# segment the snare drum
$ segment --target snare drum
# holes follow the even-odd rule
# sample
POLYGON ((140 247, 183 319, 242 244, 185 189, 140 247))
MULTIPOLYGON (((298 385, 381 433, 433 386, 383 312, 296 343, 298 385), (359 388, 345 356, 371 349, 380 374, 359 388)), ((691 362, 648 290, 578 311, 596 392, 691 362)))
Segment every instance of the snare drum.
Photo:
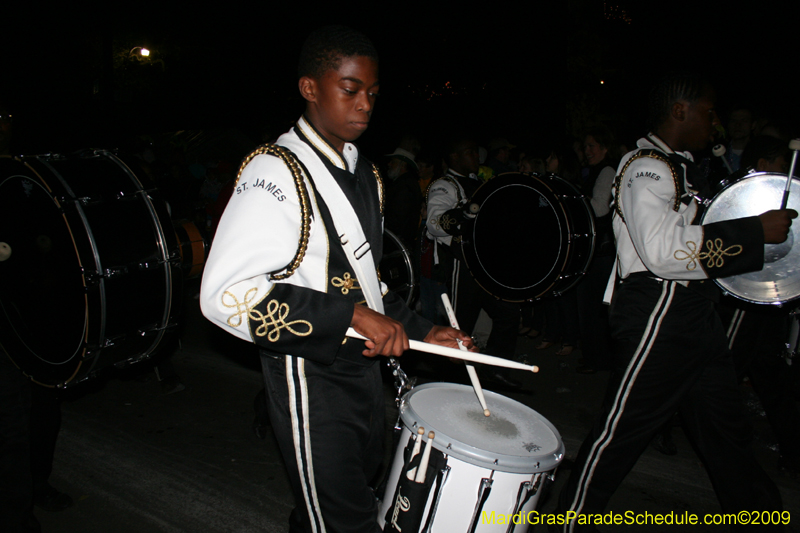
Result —
POLYGON ((82 380, 103 367, 144 359, 154 352, 177 319, 173 296, 180 293, 181 276, 178 246, 165 204, 155 188, 145 188, 130 166, 109 151, 87 151, 68 156, 51 155, 19 158, 0 157, 0 241, 8 247, 0 262, 0 345, 23 372, 42 385, 61 386, 82 380))
MULTIPOLYGON (((783 305, 800 297, 800 246, 795 246, 795 242, 800 244, 800 224, 794 223, 791 227, 787 240, 780 244, 765 244, 764 265, 763 270, 718 279, 714 281, 727 293, 742 300, 757 304, 783 305)), ((740 180, 728 185, 715 196, 703 214, 702 225, 721 221, 758 215, 780 207, 787 178, 785 174, 767 173, 753 173, 740 180)), ((800 211, 800 180, 793 178, 787 208, 800 211)))
POLYGON ((463 239, 464 258, 471 274, 486 291, 500 299, 514 302, 559 296, 575 285, 586 271, 593 254, 595 237, 594 218, 589 201, 570 183, 552 174, 543 175, 508 173, 494 178, 483 185, 476 191, 471 200, 481 206, 472 224, 468 226, 463 239))
POLYGON ((526 531, 526 514, 535 509, 540 496, 564 455, 564 447, 558 431, 549 421, 527 406, 491 391, 483 391, 492 416, 486 418, 473 390, 468 386, 446 383, 432 383, 416 387, 404 396, 400 408, 400 416, 404 426, 399 446, 393 462, 378 519, 380 525, 385 527, 387 512, 403 512, 401 504, 396 506, 394 495, 404 467, 404 448, 420 426, 425 428, 425 441, 430 430, 436 432, 431 446, 445 455, 446 462, 428 496, 419 530, 443 533, 458 531, 469 532, 526 531), (523 523, 513 528, 501 516, 518 515, 523 523), (483 520, 494 515, 495 521, 483 520))

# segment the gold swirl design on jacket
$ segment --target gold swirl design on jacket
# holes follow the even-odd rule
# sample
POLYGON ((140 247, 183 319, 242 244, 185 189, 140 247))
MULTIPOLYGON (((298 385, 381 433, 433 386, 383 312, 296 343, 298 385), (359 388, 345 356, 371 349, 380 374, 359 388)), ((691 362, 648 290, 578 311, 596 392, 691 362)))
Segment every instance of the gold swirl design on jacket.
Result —
POLYGON ((733 245, 723 249, 723 242, 720 237, 715 239, 706 241, 706 247, 708 251, 702 252, 697 250, 697 244, 691 240, 686 243, 688 250, 678 250, 673 254, 675 259, 681 261, 688 260, 687 270, 693 271, 697 268, 697 263, 707 259, 706 266, 709 268, 721 268, 724 264, 724 256, 735 256, 741 254, 744 248, 740 245, 733 245))
POLYGON ((437 227, 446 231, 458 225, 458 221, 454 218, 446 214, 442 214, 438 219, 436 219, 434 223, 437 227))
POLYGON ((305 320, 286 321, 290 309, 288 304, 279 302, 275 299, 270 300, 266 306, 266 314, 254 308, 253 304, 258 288, 252 288, 245 293, 244 301, 240 302, 232 292, 225 291, 222 297, 223 306, 236 309, 235 313, 230 316, 227 321, 228 325, 235 328, 240 326, 243 321, 243 316, 262 324, 255 330, 255 335, 261 337, 266 336, 270 342, 277 342, 280 337, 280 330, 285 329, 294 335, 302 337, 310 335, 313 330, 312 324, 305 320), (305 325, 308 329, 304 331, 295 330, 292 326, 305 325), (226 296, 232 303, 226 303, 226 296))
POLYGON ((353 278, 349 272, 345 272, 342 277, 343 278, 335 277, 331 278, 331 283, 334 287, 341 288, 341 292, 343 295, 347 295, 351 289, 357 290, 361 290, 361 287, 355 284, 359 281, 355 278, 353 278))

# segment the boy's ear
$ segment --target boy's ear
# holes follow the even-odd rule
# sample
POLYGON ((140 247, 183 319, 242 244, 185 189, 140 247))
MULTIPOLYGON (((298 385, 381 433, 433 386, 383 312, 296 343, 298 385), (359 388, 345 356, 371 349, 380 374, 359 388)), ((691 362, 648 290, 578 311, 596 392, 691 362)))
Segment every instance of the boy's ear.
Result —
POLYGON ((673 103, 671 110, 671 115, 676 121, 681 122, 685 120, 687 112, 689 105, 686 101, 681 100, 673 103))
POLYGON ((314 102, 316 99, 316 80, 308 76, 304 76, 299 79, 299 90, 302 96, 306 101, 310 102, 314 102))

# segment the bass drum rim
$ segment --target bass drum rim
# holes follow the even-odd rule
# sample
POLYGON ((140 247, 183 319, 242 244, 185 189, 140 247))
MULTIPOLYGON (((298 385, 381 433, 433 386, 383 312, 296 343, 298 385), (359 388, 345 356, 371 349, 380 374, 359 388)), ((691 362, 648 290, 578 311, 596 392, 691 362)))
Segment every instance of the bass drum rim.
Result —
MULTIPOLYGON (((579 282, 592 260, 595 242, 595 220, 590 203, 572 184, 555 174, 517 173, 506 173, 493 178, 478 188, 471 199, 481 207, 474 220, 466 224, 462 245, 465 263, 471 275, 484 290, 496 298, 511 302, 534 301, 550 297, 558 297, 579 282), (499 229, 497 220, 513 211, 494 206, 492 214, 487 214, 485 203, 506 188, 509 193, 514 185, 536 192, 535 207, 550 208, 551 220, 559 231, 559 239, 548 234, 550 258, 555 256, 547 268, 547 275, 535 274, 539 280, 522 287, 499 282, 488 272, 482 256, 494 259, 494 254, 477 250, 478 244, 482 239, 481 216, 487 217, 499 229)), ((533 224, 525 224, 514 229, 517 237, 528 237, 531 249, 536 248, 529 235, 537 231, 533 224)), ((531 264, 542 265, 541 261, 531 253, 526 257, 520 257, 519 262, 507 261, 507 264, 531 264)), ((530 205, 519 206, 532 217, 534 202, 530 205)), ((506 227, 503 231, 486 231, 491 236, 502 235, 509 231, 506 227)), ((520 194, 510 196, 513 201, 523 201, 520 194)), ((495 238, 482 240, 496 246, 495 238)), ((503 250, 512 250, 513 246, 507 246, 503 250)), ((510 271, 497 269, 505 274, 510 271)), ((516 193, 528 191, 517 189, 516 193)))
POLYGON ((387 284, 387 287, 401 297, 409 308, 412 308, 417 298, 418 294, 417 280, 411 255, 409 251, 396 234, 387 229, 384 229, 384 239, 383 254, 379 266, 382 281, 387 284), (384 279, 384 265, 388 264, 387 262, 397 258, 401 258, 408 281, 399 285, 393 283, 396 277, 392 274, 388 279, 384 279), (387 239, 390 241, 395 249, 387 253, 387 239))
MULTIPOLYGON (((795 246, 795 242, 800 244, 800 227, 796 224, 792 224, 787 242, 775 245, 765 244, 765 262, 762 270, 713 280, 723 292, 743 301, 759 305, 772 305, 781 306, 800 298, 800 273, 796 266, 800 261, 800 246, 795 246), (793 286, 787 284, 789 280, 784 275, 793 272, 796 276, 793 286), (783 267, 795 265, 793 269, 783 267)), ((708 204, 701 218, 701 224, 708 224, 732 219, 758 215, 771 209, 776 209, 780 206, 787 178, 786 174, 767 172, 749 173, 736 181, 728 184, 717 193, 708 204)), ((800 179, 793 177, 790 189, 788 208, 800 210, 800 179)))

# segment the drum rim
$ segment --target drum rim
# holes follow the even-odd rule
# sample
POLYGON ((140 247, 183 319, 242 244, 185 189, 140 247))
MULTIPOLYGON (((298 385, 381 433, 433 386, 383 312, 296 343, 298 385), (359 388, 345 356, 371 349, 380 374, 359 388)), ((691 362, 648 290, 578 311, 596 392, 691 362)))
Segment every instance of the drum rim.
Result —
POLYGON ((458 389, 471 393, 473 387, 454 383, 434 382, 417 386, 402 397, 400 408, 400 417, 405 427, 413 432, 420 425, 436 433, 432 446, 446 455, 451 456, 466 463, 476 466, 502 472, 527 474, 550 471, 558 466, 565 454, 564 444, 560 434, 553 424, 538 412, 516 400, 492 391, 483 389, 488 404, 501 397, 505 401, 520 405, 534 414, 552 432, 558 443, 556 450, 526 457, 521 455, 516 456, 499 453, 491 453, 453 438, 423 419, 410 403, 411 398, 420 391, 437 388, 458 389))
MULTIPOLYGON (((399 251, 403 258, 403 262, 405 265, 410 278, 408 284, 408 296, 404 299, 407 306, 412 307, 416 300, 418 287, 417 279, 417 275, 410 252, 399 237, 393 232, 387 228, 383 229, 384 237, 388 237, 395 245, 399 246, 399 251)), ((387 255, 384 245, 382 260, 387 255)), ((380 269, 380 263, 377 268, 380 269)))

